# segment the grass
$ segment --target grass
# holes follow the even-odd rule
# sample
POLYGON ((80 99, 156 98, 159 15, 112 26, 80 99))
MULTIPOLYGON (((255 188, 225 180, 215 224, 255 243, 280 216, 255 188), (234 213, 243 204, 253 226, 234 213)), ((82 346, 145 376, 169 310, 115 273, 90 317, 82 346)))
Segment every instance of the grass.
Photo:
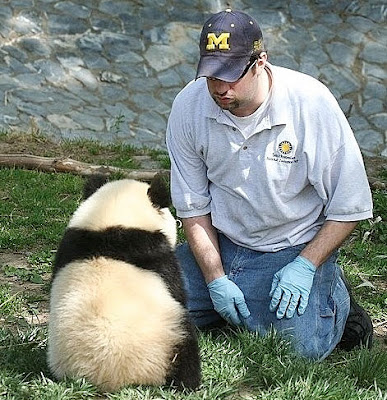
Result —
MULTIPOLYGON (((103 399, 122 400, 132 399, 215 400, 219 399, 232 400, 256 399, 285 400, 294 399, 309 400, 337 400, 368 399, 387 400, 387 356, 385 343, 377 342, 371 351, 363 349, 346 352, 335 351, 329 358, 320 363, 308 362, 294 355, 286 342, 273 333, 264 338, 241 330, 227 329, 199 333, 202 363, 203 383, 196 393, 179 393, 168 387, 152 387, 138 386, 128 387, 115 394, 103 394, 83 379, 56 382, 51 376, 46 363, 46 343, 47 327, 45 323, 31 323, 31 316, 47 307, 49 277, 56 248, 70 216, 81 200, 83 179, 79 176, 12 169, 0 169, 0 253, 20 253, 28 255, 27 265, 2 264, 0 275, 0 398, 10 400, 103 399)), ((369 312, 374 321, 386 321, 387 288, 386 254, 387 232, 386 223, 377 217, 387 215, 387 202, 386 191, 374 191, 375 219, 361 223, 340 253, 340 260, 353 287, 356 298, 369 312)), ((105 146, 92 142, 67 142, 53 147, 42 137, 22 138, 27 141, 44 142, 44 153, 39 155, 56 156, 58 152, 86 162, 103 163, 127 168, 136 166, 135 155, 144 152, 123 146, 105 146)), ((165 154, 157 152, 150 157, 161 160, 164 168, 169 166, 165 154)), ((5 136, 4 140, 12 141, 13 137, 5 136)))

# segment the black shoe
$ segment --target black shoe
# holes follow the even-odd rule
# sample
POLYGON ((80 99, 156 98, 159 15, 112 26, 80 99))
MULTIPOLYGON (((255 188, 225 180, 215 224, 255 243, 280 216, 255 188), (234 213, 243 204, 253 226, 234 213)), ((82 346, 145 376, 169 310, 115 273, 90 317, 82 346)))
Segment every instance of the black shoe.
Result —
POLYGON ((354 299, 351 293, 348 283, 344 277, 343 279, 350 296, 350 309, 341 340, 338 344, 337 347, 344 350, 349 351, 357 347, 372 348, 373 328, 372 321, 366 312, 354 299))

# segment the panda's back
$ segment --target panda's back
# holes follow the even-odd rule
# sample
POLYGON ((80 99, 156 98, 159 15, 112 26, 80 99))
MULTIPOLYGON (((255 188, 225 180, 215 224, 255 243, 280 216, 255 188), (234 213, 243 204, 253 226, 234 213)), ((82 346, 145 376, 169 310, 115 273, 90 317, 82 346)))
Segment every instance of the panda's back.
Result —
POLYGON ((57 273, 52 285, 49 333, 49 364, 57 379, 66 376, 84 376, 97 385, 107 390, 114 390, 126 384, 163 384, 170 368, 176 347, 184 340, 185 330, 183 324, 185 311, 182 305, 173 298, 161 277, 156 273, 125 262, 105 257, 99 257, 86 260, 73 261, 57 273))

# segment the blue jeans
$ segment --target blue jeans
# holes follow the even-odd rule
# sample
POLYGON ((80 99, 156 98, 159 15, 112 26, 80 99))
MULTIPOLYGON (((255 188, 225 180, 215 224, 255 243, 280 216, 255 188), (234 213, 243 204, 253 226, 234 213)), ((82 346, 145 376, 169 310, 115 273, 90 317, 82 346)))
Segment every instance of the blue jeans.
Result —
MULTIPOLYGON (((350 298, 341 276, 341 269, 336 263, 336 255, 332 255, 324 264, 317 269, 314 279, 307 308, 304 314, 300 316, 296 313, 291 319, 277 319, 275 313, 269 311, 269 304, 271 299, 269 295, 274 274, 284 266, 295 259, 306 245, 300 245, 288 248, 274 253, 264 253, 252 250, 235 244, 223 235, 218 233, 220 250, 224 269, 229 278, 242 290, 251 315, 246 322, 247 329, 265 335, 272 327, 284 337, 292 342, 295 350, 301 355, 311 359, 322 360, 331 353, 341 338, 349 311, 350 298)), ((194 324, 200 328, 218 323, 223 320, 214 310, 204 278, 187 243, 184 243, 177 248, 177 254, 182 270, 187 297, 187 305, 194 324)))

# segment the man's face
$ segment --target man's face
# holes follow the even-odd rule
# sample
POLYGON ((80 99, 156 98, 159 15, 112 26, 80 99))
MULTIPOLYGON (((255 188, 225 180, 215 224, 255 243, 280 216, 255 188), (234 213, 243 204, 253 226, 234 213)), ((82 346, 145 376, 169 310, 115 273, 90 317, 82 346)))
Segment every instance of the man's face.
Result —
POLYGON ((264 67, 264 63, 260 59, 252 64, 251 64, 241 78, 234 82, 228 82, 213 78, 207 78, 207 84, 210 94, 219 107, 232 113, 237 116, 246 116, 251 114, 260 106, 259 101, 260 87, 259 80, 260 72, 264 67))

